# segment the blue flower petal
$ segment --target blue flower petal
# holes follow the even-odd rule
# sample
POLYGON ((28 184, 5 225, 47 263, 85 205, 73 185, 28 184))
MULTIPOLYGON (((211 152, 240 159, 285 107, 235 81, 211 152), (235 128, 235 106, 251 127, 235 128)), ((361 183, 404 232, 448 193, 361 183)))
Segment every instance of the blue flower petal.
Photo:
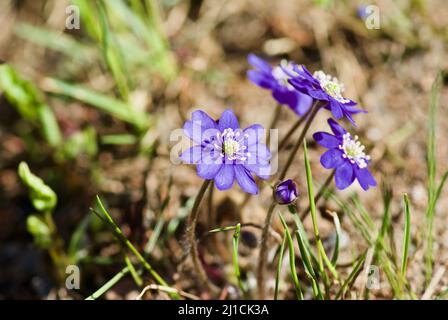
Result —
POLYGON ((360 185, 364 190, 368 190, 370 185, 371 186, 376 186, 377 184, 374 178, 371 174, 368 168, 362 168, 357 167, 355 170, 355 174, 358 181, 360 185))
POLYGON ((194 146, 186 150, 180 155, 180 159, 184 162, 190 164, 194 164, 200 162, 202 155, 202 150, 201 146, 194 146))
POLYGON ((243 164, 245 168, 251 172, 255 173, 258 177, 264 180, 266 180, 272 175, 270 163, 267 163, 263 164, 243 164))
POLYGON ((222 163, 220 164, 209 164, 201 163, 197 165, 197 173, 201 178, 209 180, 214 179, 217 174, 223 165, 222 163))
POLYGON ((299 92, 295 92, 295 93, 297 97, 297 103, 295 107, 291 107, 294 109, 292 110, 296 110, 296 113, 302 116, 308 112, 312 105, 313 100, 310 96, 303 94, 299 92))
POLYGON ((214 178, 214 180, 216 187, 220 190, 226 190, 232 187, 234 180, 235 173, 234 170, 234 165, 230 164, 224 164, 214 178))
POLYGON ((313 134, 313 136, 314 140, 320 145, 324 147, 329 149, 338 147, 340 143, 340 139, 326 132, 317 132, 313 134))
POLYGON ((272 76, 267 75, 261 72, 254 70, 251 70, 247 71, 247 76, 250 81, 259 86, 266 89, 271 89, 277 85, 275 79, 272 78, 272 76))
POLYGON ((257 144, 258 142, 263 140, 265 135, 265 130, 262 126, 258 124, 255 124, 248 127, 243 130, 243 134, 247 135, 247 138, 245 138, 245 145, 247 146, 251 146, 257 144))
POLYGON ((329 107, 334 117, 339 120, 340 119, 344 116, 343 111, 339 102, 332 98, 330 98, 329 103, 329 107))
POLYGON ((228 128, 230 128, 234 130, 238 129, 239 127, 238 121, 234 113, 230 109, 226 109, 222 114, 218 122, 218 127, 221 132, 228 128))
POLYGON ((352 184, 355 178, 353 167, 348 161, 344 161, 341 165, 336 168, 335 177, 335 183, 337 188, 341 190, 345 189, 352 184))
POLYGON ((269 150, 265 144, 260 143, 253 145, 249 146, 247 150, 249 153, 246 163, 251 164, 264 164, 268 163, 271 158, 271 154, 269 150))
POLYGON ((327 151, 321 156, 320 161, 323 167, 327 169, 335 168, 343 164, 344 161, 342 157, 342 152, 338 149, 331 149, 327 151))
POLYGON ((348 132, 334 120, 330 118, 327 121, 331 129, 336 136, 343 136, 343 135, 348 132))
POLYGON ((200 110, 192 112, 192 120, 186 121, 183 128, 185 133, 189 138, 195 142, 200 143, 207 137, 214 135, 216 135, 218 127, 215 121, 211 118, 204 112, 200 110))
POLYGON ((239 165, 235 165, 235 176, 238 183, 241 188, 246 192, 250 194, 258 194, 258 187, 255 182, 253 178, 248 171, 248 170, 243 167, 245 166, 239 165))
POLYGON ((272 68, 269 63, 268 63, 264 60, 253 54, 249 54, 248 56, 248 60, 249 64, 250 64, 257 69, 267 72, 271 72, 272 68))

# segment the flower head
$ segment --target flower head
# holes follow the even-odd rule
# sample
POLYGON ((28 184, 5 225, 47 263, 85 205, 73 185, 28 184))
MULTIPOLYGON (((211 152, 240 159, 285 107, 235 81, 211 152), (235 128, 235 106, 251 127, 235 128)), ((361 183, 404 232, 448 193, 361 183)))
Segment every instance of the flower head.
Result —
POLYGON ((289 73, 291 77, 288 81, 294 88, 303 93, 308 95, 314 99, 324 102, 324 107, 332 112, 333 116, 338 120, 345 116, 353 125, 355 123, 351 115, 366 111, 358 109, 354 107, 357 103, 349 99, 343 97, 343 93, 345 89, 343 84, 335 77, 326 74, 322 71, 316 71, 313 75, 303 66, 295 66, 293 72, 289 72, 286 68, 285 71, 289 73))
POLYGON ((288 105, 297 115, 302 116, 310 109, 312 101, 310 97, 297 91, 289 82, 290 77, 289 73, 294 72, 295 63, 283 60, 280 65, 273 67, 265 61, 255 55, 251 54, 247 57, 249 62, 256 70, 249 70, 247 73, 249 80, 260 87, 271 90, 274 99, 279 103, 288 105), (284 71, 288 69, 288 73, 284 71))
POLYGON ((263 127, 257 124, 250 126, 243 130, 239 128, 238 120, 231 110, 224 111, 219 120, 215 121, 204 112, 199 110, 192 113, 192 120, 187 121, 184 126, 184 132, 196 145, 183 152, 179 158, 186 163, 197 164, 197 172, 200 177, 209 180, 213 179, 217 188, 221 190, 226 190, 232 187, 235 179, 243 190, 251 194, 258 194, 258 188, 252 176, 252 172, 264 180, 270 175, 270 153, 265 144, 261 143, 264 133, 263 127))
POLYGON ((323 167, 329 169, 335 169, 335 182, 338 189, 344 189, 351 185, 356 178, 364 190, 368 190, 370 186, 376 186, 376 182, 367 167, 371 157, 364 152, 365 147, 359 142, 357 136, 352 136, 343 128, 333 120, 329 118, 328 122, 334 135, 324 132, 318 132, 313 135, 316 142, 322 146, 330 149, 321 156, 320 161, 323 167))
POLYGON ((285 205, 292 203, 297 199, 298 194, 296 184, 290 179, 289 179, 280 183, 275 187, 274 192, 274 196, 278 204, 285 205))

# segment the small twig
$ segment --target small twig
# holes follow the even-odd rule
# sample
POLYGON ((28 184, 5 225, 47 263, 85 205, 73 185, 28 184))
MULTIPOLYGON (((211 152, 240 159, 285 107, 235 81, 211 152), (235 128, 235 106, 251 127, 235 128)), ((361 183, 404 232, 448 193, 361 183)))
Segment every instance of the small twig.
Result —
POLYGON ((442 278, 446 270, 447 269, 443 266, 441 266, 437 271, 431 281, 428 287, 424 293, 421 299, 422 300, 429 300, 432 296, 438 284, 442 278))
POLYGON ((193 300, 200 300, 200 298, 199 297, 181 290, 165 286, 158 285, 154 284, 149 284, 151 285, 146 286, 142 291, 135 299, 136 300, 141 300, 145 293, 150 290, 157 290, 169 293, 175 293, 185 298, 193 300))

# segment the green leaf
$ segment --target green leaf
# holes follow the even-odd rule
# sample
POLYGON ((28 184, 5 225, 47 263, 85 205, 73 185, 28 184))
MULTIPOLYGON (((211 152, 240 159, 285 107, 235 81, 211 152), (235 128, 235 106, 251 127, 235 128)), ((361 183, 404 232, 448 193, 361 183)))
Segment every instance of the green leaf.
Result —
POLYGON ((33 204, 36 209, 41 212, 51 212, 55 207, 57 203, 57 197, 54 191, 50 187, 45 184, 43 180, 32 173, 31 172, 28 166, 25 162, 21 162, 18 168, 18 172, 19 176, 24 184, 28 187, 31 200, 33 204))

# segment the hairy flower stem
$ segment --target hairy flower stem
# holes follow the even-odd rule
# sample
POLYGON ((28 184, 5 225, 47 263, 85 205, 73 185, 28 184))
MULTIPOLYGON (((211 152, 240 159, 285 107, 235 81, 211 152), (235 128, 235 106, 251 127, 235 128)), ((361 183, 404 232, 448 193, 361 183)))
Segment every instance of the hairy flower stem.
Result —
POLYGON ((269 228, 271 224, 273 216, 274 209, 276 205, 275 198, 271 204, 266 215, 265 222, 263 226, 262 233, 260 248, 259 258, 257 270, 257 280, 259 296, 260 301, 265 299, 265 275, 264 277, 266 267, 267 253, 267 242, 269 235, 269 228))
POLYGON ((281 173, 278 181, 282 181, 285 177, 289 168, 291 165, 299 149, 302 144, 307 132, 310 127, 312 122, 320 108, 321 107, 317 104, 320 102, 317 101, 313 104, 312 109, 310 114, 308 117, 304 127, 293 149, 290 154, 286 164, 281 173))
MULTIPOLYGON (((332 172, 327 178, 324 183, 320 188, 314 199, 315 204, 317 204, 320 199, 323 195, 327 189, 333 178, 335 174, 335 170, 332 171, 332 172)), ((305 217, 310 211, 310 207, 308 204, 308 206, 305 210, 300 213, 300 218, 302 221, 305 217)))
POLYGON ((188 218, 187 234, 189 246, 189 249, 193 264, 193 266, 198 276, 200 281, 207 289, 211 289, 211 285, 208 280, 208 278, 200 260, 197 245, 196 232, 196 228, 199 212, 200 203, 204 196, 208 187, 210 186, 211 180, 205 180, 200 189, 194 203, 190 214, 188 218))
POLYGON ((273 129, 277 123, 279 119, 281 114, 282 106, 281 104, 277 104, 272 118, 271 122, 269 126, 269 129, 267 133, 266 140, 268 146, 270 146, 270 137, 271 129, 273 129))

